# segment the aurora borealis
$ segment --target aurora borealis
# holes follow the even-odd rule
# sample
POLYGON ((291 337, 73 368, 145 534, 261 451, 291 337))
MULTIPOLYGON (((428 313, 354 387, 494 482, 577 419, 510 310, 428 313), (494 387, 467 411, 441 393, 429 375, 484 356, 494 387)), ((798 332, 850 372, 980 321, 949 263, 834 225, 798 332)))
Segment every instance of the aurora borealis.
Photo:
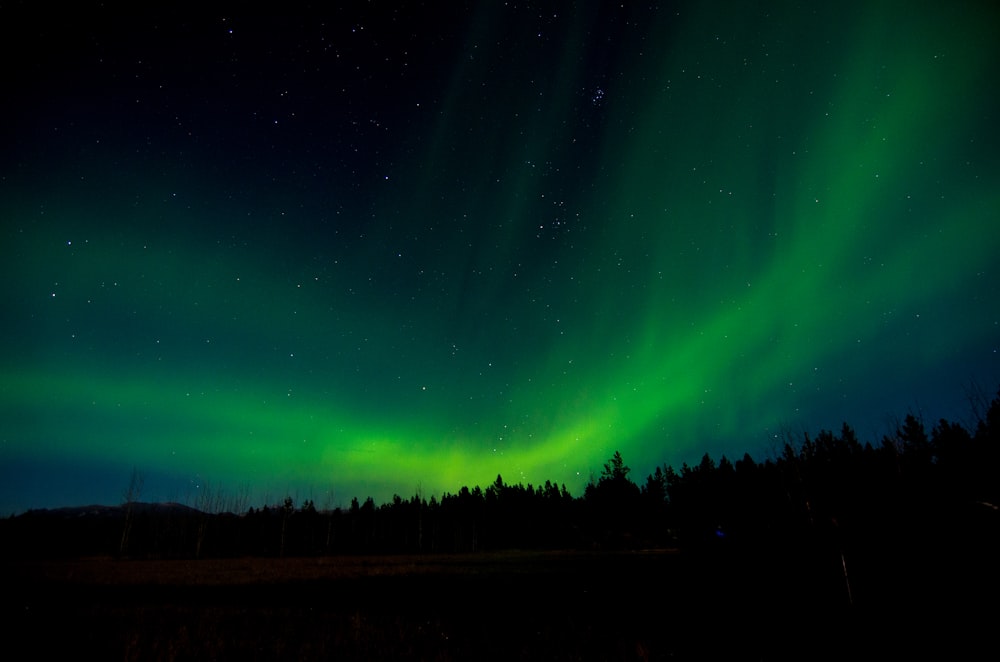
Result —
POLYGON ((145 499, 191 501, 204 484, 252 492, 254 502, 291 495, 344 505, 354 496, 430 495, 492 481, 565 483, 574 496, 617 448, 639 478, 662 463, 696 462, 704 452, 763 458, 786 435, 852 425, 864 441, 890 432, 891 418, 918 409, 929 422, 968 417, 964 389, 973 381, 992 393, 1000 381, 1000 136, 998 10, 993 3, 672 3, 480 3, 380 3, 270 15, 249 11, 111 10, 88 3, 57 16, 2 7, 5 88, 0 165, 3 351, 0 361, 0 510, 119 501, 133 465, 145 473, 145 499))

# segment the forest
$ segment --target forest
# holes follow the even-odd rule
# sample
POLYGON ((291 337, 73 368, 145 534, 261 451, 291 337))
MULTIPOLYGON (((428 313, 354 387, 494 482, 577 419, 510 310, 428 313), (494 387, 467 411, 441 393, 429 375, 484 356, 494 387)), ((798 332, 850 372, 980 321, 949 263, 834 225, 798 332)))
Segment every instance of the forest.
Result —
POLYGON ((2 609, 16 641, 54 658, 89 649, 99 657, 134 659, 715 659, 857 659, 861 652, 898 658, 936 653, 953 658, 976 657, 993 644, 1000 557, 1000 483, 994 478, 1000 454, 1000 392, 975 410, 973 426, 941 420, 931 426, 910 414, 878 442, 861 441, 850 426, 805 436, 764 460, 703 456, 697 465, 661 466, 637 482, 621 453, 614 453, 578 497, 549 481, 539 486, 495 482, 440 495, 397 497, 386 503, 354 499, 348 508, 321 509, 309 500, 245 507, 217 492, 194 507, 141 501, 142 475, 134 471, 119 506, 35 510, 0 521, 9 596, 2 609), (63 636, 50 636, 56 622, 63 636))
POLYGON ((703 457, 696 466, 660 466, 637 482, 621 454, 616 452, 578 497, 548 480, 541 485, 506 483, 501 475, 486 488, 464 486, 440 496, 396 496, 386 504, 354 498, 348 508, 318 509, 311 499, 295 504, 290 496, 279 503, 254 507, 228 501, 219 493, 194 507, 140 502, 141 476, 134 473, 118 507, 29 511, 1 522, 7 557, 42 558, 104 555, 131 558, 279 557, 348 554, 461 553, 518 549, 614 550, 664 548, 707 551, 752 550, 807 545, 819 553, 848 558, 865 549, 918 545, 925 547, 995 535, 1000 497, 995 471, 1000 459, 1000 394, 976 409, 973 429, 942 419, 930 427, 912 413, 899 422, 894 433, 875 442, 859 440, 851 426, 785 442, 779 456, 758 462, 747 453, 738 459, 703 457))

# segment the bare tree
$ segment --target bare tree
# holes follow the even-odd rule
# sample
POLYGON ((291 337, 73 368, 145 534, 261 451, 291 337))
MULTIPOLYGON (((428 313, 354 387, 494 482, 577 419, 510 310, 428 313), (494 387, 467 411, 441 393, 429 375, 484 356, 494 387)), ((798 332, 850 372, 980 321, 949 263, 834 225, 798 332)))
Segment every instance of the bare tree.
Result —
POLYGON ((135 504, 139 501, 142 491, 144 479, 142 473, 138 471, 136 467, 133 466, 129 483, 123 494, 123 507, 125 518, 120 546, 120 554, 127 555, 130 534, 134 518, 134 510, 135 504))
POLYGON ((281 507, 282 518, 279 556, 284 556, 287 524, 288 519, 294 512, 294 501, 290 496, 286 496, 281 507))
POLYGON ((239 485, 235 494, 232 498, 229 507, 229 511, 238 515, 245 515, 250 503, 251 488, 249 483, 244 482, 239 485))
POLYGON ((208 527, 209 521, 212 516, 221 512, 225 499, 225 492, 220 488, 213 487, 209 480, 204 480, 199 487, 199 491, 195 498, 195 507, 197 511, 198 524, 196 533, 195 550, 195 557, 200 559, 208 527))

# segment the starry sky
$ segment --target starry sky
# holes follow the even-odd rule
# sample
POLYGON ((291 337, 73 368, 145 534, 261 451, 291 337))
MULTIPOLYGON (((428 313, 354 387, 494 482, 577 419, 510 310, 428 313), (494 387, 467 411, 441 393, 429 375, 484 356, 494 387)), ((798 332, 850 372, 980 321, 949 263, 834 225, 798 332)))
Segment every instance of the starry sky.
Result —
POLYGON ((852 424, 863 440, 879 441, 907 413, 968 423, 970 384, 994 394, 1000 381, 1000 135, 999 11, 994 2, 848 2, 831 3, 667 2, 360 2, 274 9, 113 7, 84 1, 57 13, 6 2, 0 9, 4 100, 0 112, 0 511, 120 501, 133 466, 145 476, 143 499, 195 502, 207 487, 275 503, 285 495, 343 506, 354 496, 430 495, 493 482, 564 483, 575 496, 616 449, 640 480, 658 464, 696 463, 703 453, 764 460, 792 436, 852 424))

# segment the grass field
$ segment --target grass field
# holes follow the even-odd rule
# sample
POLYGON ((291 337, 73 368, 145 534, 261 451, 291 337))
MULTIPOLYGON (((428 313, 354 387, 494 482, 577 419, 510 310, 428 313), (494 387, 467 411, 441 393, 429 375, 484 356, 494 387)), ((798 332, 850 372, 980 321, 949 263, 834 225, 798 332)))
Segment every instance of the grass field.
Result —
POLYGON ((829 578, 798 569, 783 578, 755 563, 734 563, 715 558, 693 558, 669 551, 619 553, 525 552, 465 555, 151 561, 99 559, 15 563, 7 568, 4 626, 7 645, 33 659, 85 656, 105 660, 370 660, 374 659, 469 660, 826 659, 848 659, 875 646, 899 653, 903 642, 883 632, 884 616, 849 607, 829 578))

